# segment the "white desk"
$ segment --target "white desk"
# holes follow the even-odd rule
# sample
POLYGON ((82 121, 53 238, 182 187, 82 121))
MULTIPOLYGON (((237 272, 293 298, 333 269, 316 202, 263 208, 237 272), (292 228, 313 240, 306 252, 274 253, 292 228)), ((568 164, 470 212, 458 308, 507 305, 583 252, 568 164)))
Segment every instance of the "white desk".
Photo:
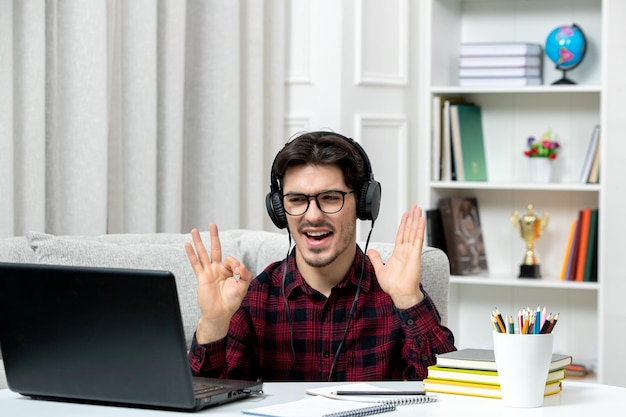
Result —
MULTIPOLYGON (((380 414, 387 417, 416 416, 425 417, 434 416, 443 417, 447 416, 482 417, 496 416, 531 417, 536 416, 565 417, 614 415, 626 407, 626 388, 564 380, 561 394, 546 397, 543 408, 521 409, 502 407, 500 400, 456 395, 439 394, 439 401, 435 403, 399 406, 395 412, 380 414)), ((152 416, 181 415, 181 413, 167 411, 44 401, 31 399, 5 389, 0 391, 0 412, 1 416, 22 417, 57 417, 88 416, 92 417, 107 416, 152 416)), ((240 410, 305 398, 305 388, 317 386, 327 386, 329 383, 264 383, 264 397, 251 398, 203 410, 192 415, 207 414, 213 416, 244 416, 240 410)), ((421 389, 421 382, 382 382, 374 385, 399 389, 421 389)))

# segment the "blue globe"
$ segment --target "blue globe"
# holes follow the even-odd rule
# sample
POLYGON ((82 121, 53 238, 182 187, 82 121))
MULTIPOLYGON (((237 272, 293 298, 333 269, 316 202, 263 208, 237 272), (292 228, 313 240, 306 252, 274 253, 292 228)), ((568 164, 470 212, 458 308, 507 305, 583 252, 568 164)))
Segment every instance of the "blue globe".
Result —
POLYGON ((546 40, 545 48, 545 52, 550 59, 555 63, 557 69, 564 70, 569 70, 580 64, 584 57, 586 48, 586 39, 581 29, 577 25, 568 26, 564 25, 555 28, 551 31, 546 40))
POLYGON ((565 72, 574 68, 580 64, 585 56, 586 46, 586 39, 584 33, 576 24, 570 26, 566 25, 559 26, 553 29, 547 37, 545 45, 545 53, 555 65, 557 70, 563 70, 563 78, 555 83, 574 83, 565 78, 565 72))

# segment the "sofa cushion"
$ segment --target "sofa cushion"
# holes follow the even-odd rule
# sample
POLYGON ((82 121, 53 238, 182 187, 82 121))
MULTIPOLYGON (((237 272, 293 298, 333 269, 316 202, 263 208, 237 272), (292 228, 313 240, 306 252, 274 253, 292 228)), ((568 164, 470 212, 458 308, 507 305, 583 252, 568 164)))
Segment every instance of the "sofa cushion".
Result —
MULTIPOLYGON (((200 315, 197 303, 197 282, 184 250, 184 241, 190 241, 190 235, 177 235, 173 238, 162 235, 152 240, 161 243, 147 243, 146 235, 135 241, 131 235, 105 235, 97 237, 60 237, 42 233, 28 232, 27 239, 35 255, 36 262, 52 264, 162 270, 171 271, 175 276, 186 339, 189 346, 200 315)), ((226 239, 222 242, 224 255, 239 256, 237 239, 226 239)), ((210 240, 207 233, 202 239, 208 244, 210 240)))

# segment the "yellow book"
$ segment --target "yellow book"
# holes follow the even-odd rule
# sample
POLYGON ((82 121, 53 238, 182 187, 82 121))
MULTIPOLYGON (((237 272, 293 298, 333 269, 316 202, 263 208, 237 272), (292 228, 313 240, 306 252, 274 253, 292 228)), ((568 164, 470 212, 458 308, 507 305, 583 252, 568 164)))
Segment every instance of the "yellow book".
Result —
MULTIPOLYGON (((424 391, 428 392, 452 394, 474 396, 501 399, 500 385, 498 385, 463 382, 430 378, 423 379, 424 391)), ((544 395, 546 396, 558 393, 562 390, 561 381, 555 381, 546 384, 544 395)))
POLYGON ((571 248, 573 240, 575 233, 577 221, 575 219, 571 224, 565 253, 563 261, 561 273, 560 278, 562 280, 566 280, 566 275, 567 267, 569 260, 571 248))
MULTIPOLYGON (((481 384, 498 385, 500 383, 497 371, 477 370, 458 368, 440 367, 433 365, 428 367, 428 374, 427 378, 431 379, 457 381, 460 382, 468 382, 481 384)), ((566 372, 564 368, 561 368, 548 372, 546 383, 550 383, 561 380, 566 379, 566 372)))

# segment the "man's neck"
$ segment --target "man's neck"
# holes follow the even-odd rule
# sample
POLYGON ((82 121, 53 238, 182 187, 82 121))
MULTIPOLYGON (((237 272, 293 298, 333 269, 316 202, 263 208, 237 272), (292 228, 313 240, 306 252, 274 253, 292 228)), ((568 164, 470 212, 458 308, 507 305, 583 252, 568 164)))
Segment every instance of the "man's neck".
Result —
POLYGON ((299 271, 305 281, 314 289, 328 297, 332 289, 343 280, 352 266, 356 255, 356 243, 352 250, 346 251, 330 264, 323 267, 317 267, 309 265, 303 258, 301 254, 296 249, 296 264, 299 271))

